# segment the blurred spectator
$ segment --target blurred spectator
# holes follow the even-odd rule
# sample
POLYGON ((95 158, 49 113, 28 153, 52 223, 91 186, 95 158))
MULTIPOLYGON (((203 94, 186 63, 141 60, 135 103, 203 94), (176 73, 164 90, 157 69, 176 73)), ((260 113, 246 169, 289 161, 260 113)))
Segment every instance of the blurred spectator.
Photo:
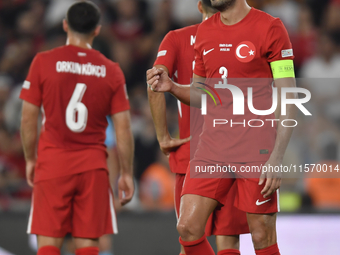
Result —
POLYGON ((19 14, 25 10, 26 10, 28 1, 24 0, 14 1, 16 0, 4 0, 0 1, 0 19, 2 23, 6 29, 13 29, 17 20, 19 14))
POLYGON ((286 27, 289 32, 295 32, 298 26, 298 17, 300 9, 299 5, 295 2, 291 0, 273 0, 268 3, 268 4, 263 7, 264 11, 270 14, 275 17, 279 17, 282 21, 286 27))
POLYGON ((324 16, 325 18, 325 23, 324 21, 325 27, 329 30, 340 30, 340 0, 331 0, 331 1, 328 7, 324 16))
POLYGON ((0 72, 10 75, 15 82, 22 82, 25 78, 29 64, 32 59, 32 42, 28 40, 20 40, 20 41, 9 44, 5 47, 5 52, 2 59, 0 61, 0 72))
POLYGON ((314 101, 315 107, 320 108, 332 119, 340 123, 340 104, 339 100, 340 94, 340 85, 339 81, 340 75, 340 56, 337 52, 337 47, 331 33, 324 32, 319 36, 318 49, 317 55, 305 63, 301 71, 301 78, 309 78, 304 82, 308 84, 308 88, 314 96, 314 101))
POLYGON ((293 47, 295 59, 294 60, 294 64, 298 74, 300 69, 306 60, 310 58, 315 55, 316 50, 317 38, 317 32, 314 26, 312 18, 312 14, 310 10, 307 6, 303 6, 299 14, 298 19, 298 26, 296 31, 291 35, 291 39, 293 47))
POLYGON ((337 159, 338 153, 338 144, 332 142, 325 146, 323 153, 323 160, 317 163, 320 165, 327 166, 326 171, 317 172, 317 171, 308 174, 306 179, 307 191, 310 196, 312 200, 313 205, 318 209, 327 211, 332 210, 340 210, 340 184, 339 171, 340 163, 337 159), (338 171, 334 170, 338 168, 338 171), (331 172, 330 167, 333 171, 331 172))
MULTIPOLYGON (((19 95, 21 90, 21 86, 17 86, 17 87, 13 89, 7 99, 5 106, 3 110, 5 123, 8 129, 12 131, 12 132, 16 132, 20 129, 21 113, 22 102, 19 98, 19 95)), ((0 85, 1 83, 1 77, 0 79, 0 85)))
POLYGON ((134 117, 132 121, 133 132, 135 139, 135 176, 139 181, 143 173, 148 167, 150 165, 156 161, 158 152, 160 150, 157 139, 155 135, 154 127, 151 114, 148 103, 145 93, 146 89, 141 90, 136 88, 131 94, 130 98, 132 102, 132 106, 134 117))
POLYGON ((202 19, 202 15, 198 12, 197 11, 197 0, 184 0, 186 1, 180 0, 173 0, 174 4, 173 8, 174 18, 179 21, 181 26, 186 26, 195 24, 200 23, 202 19))
MULTIPOLYGON (((10 87, 12 82, 10 78, 11 77, 5 76, 0 76, 0 113, 3 110, 5 103, 7 100, 9 96, 10 87)), ((0 121, 4 119, 0 118, 0 121)))
POLYGON ((329 4, 331 0, 321 0, 323 1, 317 0, 304 0, 304 2, 308 4, 308 5, 311 9, 313 14, 313 21, 316 27, 322 27, 322 26, 324 22, 323 20, 324 20, 325 11, 329 5, 329 4))
POLYGON ((141 10, 141 3, 136 0, 120 0, 116 2, 116 6, 117 16, 115 21, 112 26, 112 30, 114 35, 118 41, 132 42, 134 40, 138 38, 144 34, 150 31, 150 24, 148 24, 147 20, 143 14, 141 10))
MULTIPOLYGON (((340 78, 340 74, 339 70, 340 64, 340 56, 337 51, 337 46, 332 33, 328 32, 324 32, 319 35, 318 40, 318 46, 317 55, 311 59, 307 62, 305 64, 302 69, 301 76, 303 78, 340 78)), ((323 88, 319 86, 319 90, 318 92, 322 93, 323 88)))
POLYGON ((159 151, 158 154, 158 158, 157 162, 151 165, 146 169, 141 178, 140 185, 140 197, 142 205, 145 209, 150 210, 157 210, 166 211, 174 209, 174 193, 173 189, 175 182, 175 177, 170 171, 168 163, 168 159, 163 153, 159 151))
POLYGON ((45 24, 48 29, 56 26, 60 24, 65 17, 65 15, 68 9, 76 0, 51 0, 48 8, 47 9, 45 19, 45 24))
POLYGON ((146 4, 144 1, 132 0, 118 0, 111 3, 111 5, 114 9, 114 17, 112 17, 113 22, 111 26, 111 30, 114 38, 113 48, 112 48, 114 60, 120 64, 125 75, 130 88, 145 77, 145 71, 139 67, 141 66, 145 66, 148 61, 148 57, 150 57, 150 49, 143 47, 143 41, 146 36, 152 32, 152 24, 147 15, 146 15, 146 4))

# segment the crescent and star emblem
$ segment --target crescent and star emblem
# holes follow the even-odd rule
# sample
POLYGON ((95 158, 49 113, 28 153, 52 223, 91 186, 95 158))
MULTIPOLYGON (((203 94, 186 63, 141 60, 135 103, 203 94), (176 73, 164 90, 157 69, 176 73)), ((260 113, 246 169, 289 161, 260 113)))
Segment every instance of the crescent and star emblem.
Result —
POLYGON ((236 54, 236 58, 241 62, 246 63, 251 61, 255 58, 256 50, 256 49, 253 43, 249 41, 244 41, 246 42, 242 42, 237 46, 235 54, 236 54))

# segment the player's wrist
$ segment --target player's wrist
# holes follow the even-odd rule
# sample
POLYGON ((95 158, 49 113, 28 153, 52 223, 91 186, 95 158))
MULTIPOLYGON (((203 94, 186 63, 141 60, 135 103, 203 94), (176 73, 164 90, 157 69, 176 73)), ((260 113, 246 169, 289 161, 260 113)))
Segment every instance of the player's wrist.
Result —
POLYGON ((131 166, 130 168, 126 168, 125 170, 125 168, 121 168, 120 173, 121 176, 131 176, 132 178, 133 174, 133 171, 131 166))
POLYGON ((179 90, 179 86, 171 80, 170 79, 169 77, 170 82, 171 86, 170 85, 169 93, 170 93, 176 97, 177 94, 179 90))
POLYGON ((36 163, 36 157, 25 157, 25 160, 27 164, 30 163, 36 163))
POLYGON ((164 144, 170 141, 171 139, 171 137, 169 133, 167 131, 164 135, 163 135, 158 136, 157 134, 157 139, 160 145, 161 147, 163 143, 164 144))
POLYGON ((270 161, 274 162, 278 164, 281 164, 283 160, 283 156, 282 153, 279 153, 275 151, 273 151, 270 157, 270 161))

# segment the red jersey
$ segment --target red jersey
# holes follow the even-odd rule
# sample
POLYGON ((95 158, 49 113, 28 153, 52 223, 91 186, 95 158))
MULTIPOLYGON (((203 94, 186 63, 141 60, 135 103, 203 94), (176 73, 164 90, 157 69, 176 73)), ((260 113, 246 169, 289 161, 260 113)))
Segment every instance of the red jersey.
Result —
MULTIPOLYGON (((154 65, 163 65, 167 67, 169 72, 169 76, 176 82, 180 84, 190 84, 193 74, 194 61, 195 57, 194 47, 198 25, 194 25, 169 32, 165 37, 160 45, 158 55, 154 65)), ((190 136, 190 128, 195 129, 195 133, 199 134, 201 130, 202 125, 198 123, 200 118, 199 116, 200 112, 197 108, 192 108, 178 101, 178 117, 180 138, 182 139, 190 136), (193 115, 197 116, 190 121, 190 110, 193 115)), ((170 155, 169 161, 172 172, 184 174, 186 173, 187 168, 190 158, 190 146, 195 149, 198 141, 197 137, 192 137, 191 142, 183 145, 170 155)))
POLYGON ((92 49, 85 49, 74 46, 68 45, 45 52, 37 54, 33 61, 27 78, 24 83, 20 98, 39 107, 42 107, 43 115, 43 124, 39 140, 38 151, 38 157, 35 172, 35 182, 39 181, 101 168, 107 169, 106 161, 105 132, 107 125, 106 116, 128 110, 129 105, 124 76, 118 64, 109 60, 97 51, 92 49))
POLYGON ((272 85, 273 77, 270 62, 293 59, 292 46, 287 31, 280 20, 256 9, 252 8, 245 18, 237 24, 229 26, 222 23, 220 13, 216 14, 201 24, 198 29, 195 47, 195 66, 194 73, 199 76, 209 78, 215 78, 226 81, 226 84, 232 84, 241 89, 244 95, 244 115, 233 115, 233 106, 234 100, 229 89, 216 89, 222 100, 223 106, 219 104, 215 106, 208 98, 208 107, 199 148, 196 154, 198 157, 221 162, 255 162, 268 160, 275 144, 276 132, 276 122, 266 121, 266 119, 275 119, 275 115, 259 116, 250 112, 247 102, 248 92, 248 86, 253 88, 253 104, 256 110, 269 110, 272 105, 272 85), (215 119, 227 119, 229 124, 212 126, 215 119), (251 127, 250 125, 261 125, 260 121, 253 122, 249 125, 249 121, 254 119, 263 121, 265 124, 261 127, 251 127), (261 80, 255 78, 266 78, 261 80))

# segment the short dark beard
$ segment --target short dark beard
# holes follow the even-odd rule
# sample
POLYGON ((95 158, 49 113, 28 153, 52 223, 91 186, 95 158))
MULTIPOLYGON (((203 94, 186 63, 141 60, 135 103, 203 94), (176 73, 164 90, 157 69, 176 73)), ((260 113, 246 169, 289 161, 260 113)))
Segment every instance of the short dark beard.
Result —
POLYGON ((222 12, 228 9, 235 4, 236 0, 224 0, 223 2, 219 3, 218 3, 214 1, 212 1, 212 6, 219 11, 222 12))

